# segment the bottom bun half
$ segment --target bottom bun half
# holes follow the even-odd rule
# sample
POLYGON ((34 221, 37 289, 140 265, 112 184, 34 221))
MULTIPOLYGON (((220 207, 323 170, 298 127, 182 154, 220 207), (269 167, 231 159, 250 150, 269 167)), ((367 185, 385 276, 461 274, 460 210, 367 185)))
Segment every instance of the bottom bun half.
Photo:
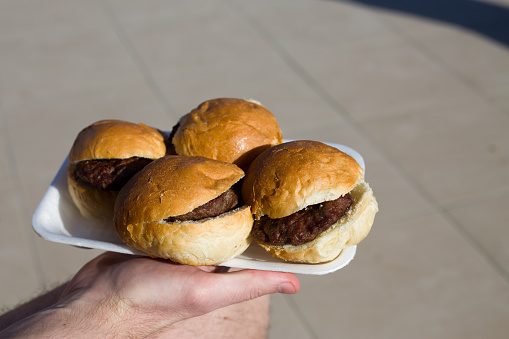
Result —
POLYGON ((86 184, 82 184, 75 180, 70 176, 68 176, 68 190, 73 201, 83 216, 89 219, 105 220, 113 218, 113 214, 115 202, 118 195, 119 191, 115 190, 105 191, 98 189, 86 184))
POLYGON ((127 224, 116 218, 115 226, 120 237, 125 243, 135 249, 145 253, 151 257, 169 259, 178 263, 197 266, 202 265, 218 265, 231 259, 245 251, 252 241, 251 234, 253 222, 253 217, 248 206, 244 206, 220 215, 214 218, 208 218, 196 221, 170 222, 163 221, 143 222, 135 224, 127 224))
POLYGON ((331 261, 338 257, 342 250, 346 247, 356 245, 366 237, 370 231, 374 221, 375 215, 378 211, 378 205, 371 189, 367 183, 362 181, 350 192, 353 202, 350 208, 339 221, 312 241, 297 246, 289 244, 283 245, 273 245, 261 242, 257 243, 273 256, 277 258, 292 262, 309 263, 321 263, 331 261))

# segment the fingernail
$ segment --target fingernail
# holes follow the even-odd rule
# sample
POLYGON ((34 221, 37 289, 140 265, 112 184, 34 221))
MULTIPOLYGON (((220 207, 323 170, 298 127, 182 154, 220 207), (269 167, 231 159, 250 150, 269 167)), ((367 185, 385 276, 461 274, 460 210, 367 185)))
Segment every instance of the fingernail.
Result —
POLYGON ((295 292, 295 287, 290 283, 282 283, 278 288, 278 293, 289 294, 294 294, 295 292))

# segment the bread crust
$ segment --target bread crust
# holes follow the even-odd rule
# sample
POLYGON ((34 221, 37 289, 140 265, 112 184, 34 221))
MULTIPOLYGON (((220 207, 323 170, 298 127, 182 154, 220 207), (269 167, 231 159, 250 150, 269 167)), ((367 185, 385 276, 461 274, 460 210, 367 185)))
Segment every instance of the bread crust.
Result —
POLYGON ((253 213, 257 219, 264 215, 273 218, 281 218, 294 213, 308 206, 325 201, 334 200, 351 191, 363 178, 363 171, 359 164, 351 157, 335 148, 317 141, 305 140, 297 140, 275 146, 265 151, 254 160, 246 174, 242 188, 242 195, 247 204, 251 205, 253 213))
POLYGON ((140 123, 138 124, 120 120, 102 120, 94 123, 83 129, 78 135, 74 142, 69 155, 69 161, 72 162, 95 159, 124 159, 136 156, 151 159, 156 159, 165 155, 166 149, 163 135, 156 129, 140 123))
POLYGON ((174 222, 165 221, 168 217, 181 215, 187 213, 222 194, 244 176, 244 172, 237 166, 233 164, 200 157, 178 156, 165 156, 148 165, 134 177, 121 189, 115 205, 114 216, 115 227, 121 239, 128 245, 153 257, 166 258, 183 264, 194 265, 216 265, 228 260, 243 252, 250 244, 253 219, 250 209, 246 206, 220 215, 214 218, 208 218, 196 221, 174 222))
POLYGON ((283 245, 275 245, 259 242, 257 243, 273 256, 286 261, 315 264, 327 262, 336 259, 343 249, 357 244, 367 236, 371 229, 375 216, 378 211, 378 205, 376 199, 373 194, 372 190, 366 182, 360 181, 350 193, 353 200, 352 205, 342 218, 335 224, 312 241, 297 246, 289 244, 283 245))
POLYGON ((196 266, 205 265, 218 265, 227 261, 244 252, 249 246, 252 240, 251 233, 253 218, 247 205, 213 218, 208 218, 197 221, 173 222, 165 222, 159 221, 131 224, 120 230, 120 236, 125 243, 135 249, 143 252, 152 257, 168 259, 178 263, 196 266))
POLYGON ((104 159, 126 159, 132 157, 141 157, 149 159, 156 159, 165 155, 166 149, 163 136, 157 129, 141 124, 137 124, 120 120, 100 120, 83 129, 76 138, 71 148, 68 158, 68 189, 73 201, 83 216, 92 219, 112 219, 114 204, 119 190, 112 190, 104 191, 87 184, 74 180, 71 174, 76 163, 87 160, 104 159))
POLYGON ((204 102, 183 117, 172 141, 178 155, 201 156, 217 160, 233 163, 246 170, 253 159, 265 149, 281 143, 283 137, 278 123, 274 115, 262 105, 252 100, 247 100, 231 98, 218 98, 204 102))
MULTIPOLYGON (((67 178, 69 192, 72 199, 81 214, 87 218, 101 220, 112 219, 115 202, 118 195, 119 190, 110 190, 106 191, 95 188, 87 184, 84 184, 73 179, 72 175, 68 175, 67 178)), ((72 165, 68 165, 68 171, 72 171, 72 165)))

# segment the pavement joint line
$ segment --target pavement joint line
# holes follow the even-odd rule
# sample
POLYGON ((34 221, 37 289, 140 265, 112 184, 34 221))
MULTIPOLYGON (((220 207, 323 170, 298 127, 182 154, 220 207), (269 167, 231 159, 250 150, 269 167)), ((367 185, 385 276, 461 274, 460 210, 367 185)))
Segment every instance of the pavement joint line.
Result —
POLYGON ((101 1, 103 12, 124 49, 130 57, 150 90, 163 109, 170 118, 174 119, 178 116, 168 99, 161 90, 140 54, 132 42, 129 38, 122 25, 115 16, 114 12, 104 0, 101 1))

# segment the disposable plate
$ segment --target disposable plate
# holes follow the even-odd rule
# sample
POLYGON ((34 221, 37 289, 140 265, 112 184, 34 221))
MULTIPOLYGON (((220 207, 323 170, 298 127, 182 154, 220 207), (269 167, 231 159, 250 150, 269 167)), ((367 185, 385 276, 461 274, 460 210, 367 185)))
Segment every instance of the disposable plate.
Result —
MULTIPOLYGON (((111 222, 101 222, 84 218, 75 206, 68 192, 67 183, 67 160, 64 160, 59 170, 43 196, 32 217, 32 223, 34 231, 43 238, 49 241, 85 248, 89 248, 136 255, 145 255, 136 251, 124 244, 117 235, 111 222)), ((330 262, 319 264, 300 264, 286 262, 272 257, 254 242, 244 253, 221 265, 228 267, 289 272, 299 274, 324 275, 338 270, 348 265, 355 255, 357 246, 351 246, 344 249, 337 258, 330 262)), ((327 143, 352 156, 364 170, 365 167, 364 160, 358 152, 346 145, 327 143)))

